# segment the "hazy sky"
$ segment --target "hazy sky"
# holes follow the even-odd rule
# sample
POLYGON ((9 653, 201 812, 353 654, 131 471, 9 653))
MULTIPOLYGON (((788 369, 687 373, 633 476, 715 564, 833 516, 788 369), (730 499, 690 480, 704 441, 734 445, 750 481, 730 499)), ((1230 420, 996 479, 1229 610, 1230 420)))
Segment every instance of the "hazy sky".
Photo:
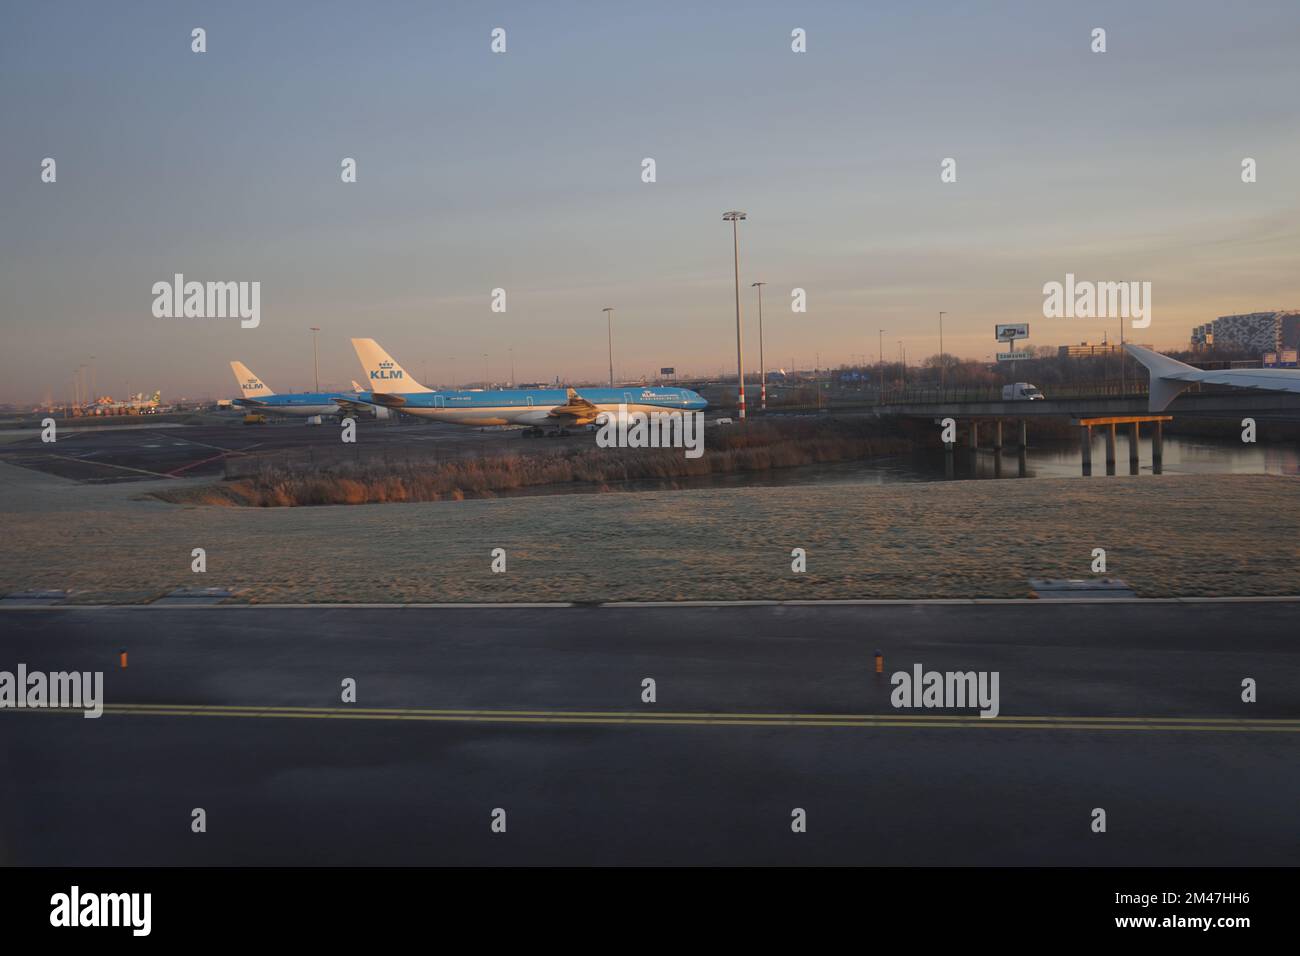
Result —
POLYGON ((161 388, 165 397, 233 394, 228 360, 239 357, 280 392, 311 386, 310 325, 319 325, 322 386, 361 377, 349 337, 374 336, 415 374, 440 383, 483 378, 506 379, 512 347, 518 380, 602 378, 607 364, 604 306, 615 306, 616 372, 632 377, 668 364, 687 374, 735 370, 730 208, 748 211, 740 238, 747 367, 758 367, 753 281, 766 280, 764 320, 768 366, 875 360, 880 327, 890 357, 903 339, 910 360, 937 351, 937 310, 944 309, 947 350, 979 358, 996 351, 993 323, 1029 321, 1032 346, 1099 339, 1110 321, 1042 318, 1043 283, 1065 277, 1153 282, 1154 325, 1133 340, 1183 347, 1191 326, 1228 312, 1300 307, 1300 2, 1273 2, 775 3, 55 2, 5 5, 0 19, 0 318, 4 339, 0 401, 68 396, 73 368, 94 355, 99 393, 161 388), (245 330, 233 319, 155 319, 151 286, 179 271, 189 279, 261 281, 261 327, 245 330), (358 183, 340 182, 342 158, 358 160, 358 183), (205 27, 209 52, 192 54, 190 30, 205 27), (1242 158, 1258 160, 1258 183, 1241 183, 1242 158), (791 288, 807 290, 808 313, 791 313, 791 288), (492 288, 506 288, 508 312, 489 311, 492 288), (1090 52, 1092 28, 1107 29, 1107 53, 1090 52), (492 54, 490 31, 505 28, 509 52, 492 54), (939 182, 944 157, 957 159, 957 183, 939 182), (793 28, 807 30, 807 53, 790 52, 793 28), (57 160, 57 183, 40 182, 43 158, 57 160), (641 182, 642 158, 656 159, 657 183, 641 182))

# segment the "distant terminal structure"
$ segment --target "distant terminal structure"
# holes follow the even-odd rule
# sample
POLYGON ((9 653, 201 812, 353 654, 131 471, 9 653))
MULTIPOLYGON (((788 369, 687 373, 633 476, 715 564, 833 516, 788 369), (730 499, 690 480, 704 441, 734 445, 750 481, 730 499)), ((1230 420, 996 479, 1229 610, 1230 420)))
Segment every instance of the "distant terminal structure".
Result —
POLYGON ((1239 349, 1258 353, 1275 352, 1300 347, 1300 310, 1274 310, 1221 316, 1213 321, 1193 328, 1190 340, 1192 351, 1201 351, 1213 347, 1239 349))

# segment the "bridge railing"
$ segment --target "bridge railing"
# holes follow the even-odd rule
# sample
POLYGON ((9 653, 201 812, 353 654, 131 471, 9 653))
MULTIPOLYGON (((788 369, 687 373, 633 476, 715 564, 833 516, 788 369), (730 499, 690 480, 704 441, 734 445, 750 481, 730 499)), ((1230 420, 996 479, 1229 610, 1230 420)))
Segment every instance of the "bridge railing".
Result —
MULTIPOLYGON (((868 388, 849 391, 834 390, 819 392, 817 401, 795 403, 769 398, 768 415, 843 413, 892 405, 935 405, 969 403, 999 403, 1003 402, 1001 385, 939 388, 926 386, 888 387, 883 390, 868 388)), ((1149 393, 1148 381, 1116 380, 1092 383, 1064 383, 1042 386, 1046 400, 1077 401, 1116 399, 1145 399, 1149 393)), ((1217 396, 1240 395, 1243 390, 1234 386, 1194 383, 1179 395, 1182 400, 1211 401, 1217 396)), ((715 412, 735 411, 734 394, 714 399, 711 406, 715 412)), ((756 401, 750 400, 749 411, 755 416, 761 415, 756 401)))
MULTIPOLYGON (((949 388, 910 387, 886 389, 877 399, 882 404, 947 404, 1000 402, 1004 400, 1001 385, 988 386, 949 388)), ((1122 382, 1107 382, 1051 385, 1041 388, 1047 400, 1077 400, 1119 398, 1144 398, 1148 393, 1147 383, 1122 382)))

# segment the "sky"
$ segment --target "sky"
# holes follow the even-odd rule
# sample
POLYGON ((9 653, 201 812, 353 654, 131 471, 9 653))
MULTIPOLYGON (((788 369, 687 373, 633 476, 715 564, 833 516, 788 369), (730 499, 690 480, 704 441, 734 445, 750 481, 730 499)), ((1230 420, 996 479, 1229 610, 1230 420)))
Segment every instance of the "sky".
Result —
POLYGON ((343 387, 362 374, 348 339, 372 336, 420 379, 438 384, 515 381, 601 381, 608 371, 605 307, 614 307, 615 375, 632 379, 670 365, 683 375, 735 374, 736 350, 730 209, 741 209, 740 270, 747 370, 758 369, 756 281, 764 281, 764 354, 768 367, 834 366, 906 353, 910 362, 938 351, 938 311, 944 310, 944 349, 974 359, 995 354, 994 324, 1029 321, 1031 347, 1117 337, 1119 320, 1043 318, 1043 283, 1079 279, 1152 282, 1153 324, 1129 340, 1184 348, 1192 326, 1231 312, 1300 307, 1300 3, 1278 2, 769 3, 55 2, 5 5, 0 13, 0 402, 68 398, 75 368, 93 358, 99 395, 161 389, 165 398, 232 395, 230 359, 241 359, 278 392, 312 387, 312 327, 317 325, 321 386, 343 387), (178 273, 188 280, 261 282, 261 324, 246 330, 234 319, 154 317, 152 285, 178 273), (1242 158, 1257 161, 1257 182, 1241 182, 1242 158), (206 29, 207 53, 191 52, 193 28, 206 29), (341 182, 343 158, 357 160, 357 182, 341 182), (940 182, 943 159, 956 160, 956 182, 940 182), (1091 52, 1095 27, 1106 29, 1106 53, 1091 52), (506 53, 490 50, 495 27, 506 30, 506 53), (56 182, 41 182, 44 158, 56 159, 56 182), (791 51, 793 29, 806 30, 806 53, 791 51), (805 289, 807 312, 791 311, 793 289, 805 289), (506 289, 506 312, 491 311, 494 288, 506 289), (655 183, 642 182, 643 158, 655 159, 655 183))

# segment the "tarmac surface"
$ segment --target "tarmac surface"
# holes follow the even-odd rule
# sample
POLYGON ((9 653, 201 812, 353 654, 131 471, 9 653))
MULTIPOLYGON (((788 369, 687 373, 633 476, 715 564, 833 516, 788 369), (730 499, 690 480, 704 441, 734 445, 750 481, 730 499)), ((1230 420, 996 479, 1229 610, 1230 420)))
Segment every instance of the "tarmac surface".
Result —
POLYGON ((1294 625, 1300 601, 1251 603, 1071 603, 613 607, 151 607, 0 609, 0 670, 103 670, 107 707, 99 720, 49 710, 0 712, 0 863, 29 865, 436 864, 1294 865, 1300 858, 1300 654, 1294 625), (998 671, 1001 716, 982 720, 974 710, 894 709, 890 676, 920 663, 925 670, 998 671), (1258 703, 1241 702, 1244 678, 1257 680, 1258 703), (207 833, 190 832, 193 809, 206 811, 207 833), (1091 830, 1096 807, 1106 810, 1106 833, 1091 830), (807 832, 791 830, 794 810, 806 811, 807 832), (341 686, 356 681, 356 703, 341 701, 341 686), (506 833, 490 827, 497 809, 506 811, 506 833), (655 681, 655 702, 642 700, 647 677, 655 681))
POLYGON ((0 438, 0 461, 69 479, 90 483, 161 481, 180 478, 237 476, 257 467, 260 462, 304 461, 325 464, 346 460, 428 460, 484 453, 507 454, 521 450, 545 449, 587 440, 582 434, 560 439, 522 440, 519 429, 479 429, 416 421, 409 418, 378 422, 362 418, 357 423, 357 432, 365 440, 346 445, 340 440, 338 419, 329 417, 321 426, 307 426, 302 419, 246 426, 235 416, 227 423, 194 425, 167 421, 100 424, 58 420, 57 442, 43 443, 39 429, 7 430, 0 438))

